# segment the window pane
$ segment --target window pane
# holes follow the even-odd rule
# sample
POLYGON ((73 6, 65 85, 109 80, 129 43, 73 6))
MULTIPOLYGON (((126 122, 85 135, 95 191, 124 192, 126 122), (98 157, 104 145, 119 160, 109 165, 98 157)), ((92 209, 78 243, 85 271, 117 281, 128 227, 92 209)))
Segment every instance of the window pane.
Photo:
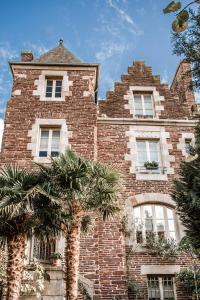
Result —
POLYGON ((48 146, 49 134, 49 130, 41 130, 40 144, 39 155, 41 157, 47 157, 48 153, 48 146))
POLYGON ((60 145, 60 131, 56 130, 57 131, 52 131, 52 140, 51 147, 51 151, 59 151, 60 145))
POLYGON ((161 298, 159 285, 159 281, 157 276, 150 276, 148 279, 148 299, 151 300, 160 300, 161 298))
POLYGON ((174 231, 174 229, 175 231, 174 220, 168 220, 169 231, 174 231))
POLYGON ((167 209, 167 215, 168 219, 173 219, 174 218, 173 215, 173 210, 168 208, 167 209))
POLYGON ((145 228, 146 234, 147 236, 147 232, 153 232, 153 221, 152 206, 148 205, 144 206, 144 212, 145 224, 145 228))
POLYGON ((46 93, 46 97, 52 97, 53 82, 53 80, 47 80, 46 93))
POLYGON ((151 95, 144 95, 144 102, 145 114, 147 115, 151 115, 152 117, 153 113, 153 107, 152 102, 151 95))
POLYGON ((136 115, 143 115, 143 113, 142 100, 140 95, 135 95, 134 98, 135 112, 136 115))
POLYGON ((165 221, 162 219, 158 220, 156 220, 156 225, 157 233, 160 238, 164 238, 165 236, 165 221))
POLYGON ((174 290, 173 277, 169 276, 166 276, 162 278, 162 282, 164 295, 164 300, 170 300, 168 299, 172 300, 175 299, 174 290))
POLYGON ((137 148, 138 160, 138 164, 139 166, 143 166, 144 164, 145 161, 146 163, 147 159, 146 143, 145 141, 137 141, 137 148))
POLYGON ((145 205, 144 208, 144 217, 147 218, 152 218, 153 217, 152 210, 152 206, 150 205, 145 205))
POLYGON ((157 205, 155 205, 155 210, 156 218, 159 219, 164 219, 164 215, 163 206, 157 205))
POLYGON ((56 80, 55 96, 57 98, 61 97, 62 87, 62 81, 60 80, 56 80))
POLYGON ((155 161, 157 162, 159 161, 158 150, 158 142, 149 142, 150 158, 151 161, 155 161))

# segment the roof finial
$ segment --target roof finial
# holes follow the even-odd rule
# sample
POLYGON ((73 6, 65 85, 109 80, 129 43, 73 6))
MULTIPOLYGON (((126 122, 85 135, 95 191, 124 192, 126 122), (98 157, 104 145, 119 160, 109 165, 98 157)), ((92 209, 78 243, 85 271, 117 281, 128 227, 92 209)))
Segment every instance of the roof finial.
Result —
POLYGON ((62 37, 59 41, 59 45, 62 46, 64 41, 63 41, 62 37))

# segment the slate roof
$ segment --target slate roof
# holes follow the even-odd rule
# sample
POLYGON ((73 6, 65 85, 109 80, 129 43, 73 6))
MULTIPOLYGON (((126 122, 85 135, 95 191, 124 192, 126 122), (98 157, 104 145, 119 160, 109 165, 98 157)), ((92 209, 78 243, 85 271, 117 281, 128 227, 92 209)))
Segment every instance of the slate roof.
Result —
POLYGON ((81 64, 81 61, 72 54, 69 50, 65 48, 63 44, 63 40, 60 40, 58 46, 45 53, 38 58, 39 59, 35 59, 31 62, 35 63, 54 64, 54 63, 57 64, 63 63, 64 64, 73 64, 71 65, 81 64))

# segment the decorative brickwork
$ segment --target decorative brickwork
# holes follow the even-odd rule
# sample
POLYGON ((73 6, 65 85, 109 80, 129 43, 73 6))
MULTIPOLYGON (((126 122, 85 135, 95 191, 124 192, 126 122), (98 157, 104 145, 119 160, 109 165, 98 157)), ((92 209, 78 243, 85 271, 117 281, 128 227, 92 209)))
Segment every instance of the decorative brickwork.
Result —
MULTIPOLYGON (((180 98, 179 85, 183 70, 182 64, 178 70, 170 91, 167 84, 161 84, 159 76, 152 75, 151 68, 145 66, 143 62, 136 62, 128 68, 128 74, 121 76, 122 81, 115 84, 114 91, 107 93, 107 100, 98 102, 98 112, 95 100, 97 85, 98 65, 83 64, 61 45, 45 54, 41 58, 30 62, 26 60, 22 63, 11 63, 13 74, 13 86, 11 99, 8 103, 5 119, 5 125, 0 164, 15 163, 30 168, 36 167, 38 148, 38 134, 40 126, 60 126, 62 134, 60 148, 62 152, 68 145, 81 156, 115 167, 121 174, 122 180, 119 198, 123 214, 128 215, 129 223, 133 223, 133 208, 145 204, 156 204, 174 208, 174 204, 170 197, 173 179, 175 178, 185 154, 184 142, 186 138, 193 138, 196 121, 192 118, 190 106, 195 103, 192 92, 186 93, 184 100, 180 98), (136 171, 137 153, 135 145, 137 138, 159 140, 163 167, 167 168, 165 174, 138 174, 136 171), (134 116, 133 95, 135 91, 139 93, 148 92, 152 93, 156 115, 149 119, 134 116), (62 101, 47 101, 44 96, 45 86, 45 76, 52 76, 63 77, 63 86, 62 101)), ((80 277, 84 285, 88 288, 93 300, 130 300, 135 299, 133 293, 128 292, 128 282, 133 281, 139 285, 141 290, 137 299, 147 299, 147 276, 152 274, 173 275, 182 268, 191 265, 191 258, 183 256, 173 261, 164 261, 141 247, 137 251, 133 251, 133 244, 129 238, 125 238, 122 228, 121 217, 118 216, 104 222, 97 215, 92 215, 94 222, 94 228, 92 232, 81 237, 80 270, 80 277)), ((44 299, 51 300, 63 300, 63 268, 59 270, 51 269, 53 285, 48 285, 44 295, 44 299)), ((176 300, 186 300, 191 299, 177 283, 176 290, 176 300)), ((64 238, 57 242, 57 249, 62 252, 64 245, 64 238)), ((185 89, 190 81, 184 81, 185 89)), ((84 299, 80 292, 79 300, 84 299)), ((181 235, 184 229, 180 227, 181 235)))

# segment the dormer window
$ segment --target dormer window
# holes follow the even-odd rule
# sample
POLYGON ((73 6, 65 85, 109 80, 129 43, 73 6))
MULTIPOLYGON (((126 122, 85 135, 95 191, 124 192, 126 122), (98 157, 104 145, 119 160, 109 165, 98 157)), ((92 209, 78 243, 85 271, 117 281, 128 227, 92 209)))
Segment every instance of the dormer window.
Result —
POLYGON ((153 118, 154 115, 153 100, 152 94, 144 94, 134 93, 134 109, 135 115, 136 117, 147 118, 153 118))
POLYGON ((46 78, 46 98, 61 98, 62 96, 62 77, 57 77, 59 78, 46 78))

